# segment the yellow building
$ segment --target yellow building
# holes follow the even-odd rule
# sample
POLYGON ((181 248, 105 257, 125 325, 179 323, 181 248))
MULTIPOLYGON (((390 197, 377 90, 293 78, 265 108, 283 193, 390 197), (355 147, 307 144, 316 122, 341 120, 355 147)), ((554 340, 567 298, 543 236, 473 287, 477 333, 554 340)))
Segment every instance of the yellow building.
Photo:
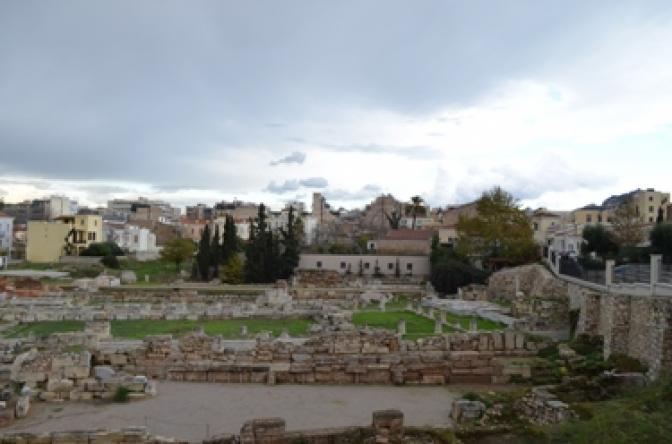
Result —
POLYGON ((611 211, 601 206, 595 205, 589 205, 573 211, 573 222, 578 226, 610 223, 612 215, 611 211))
POLYGON ((44 263, 57 262, 62 255, 78 255, 91 244, 103 241, 102 217, 98 215, 77 215, 75 216, 64 216, 52 221, 29 221, 27 225, 27 236, 26 259, 30 262, 40 262, 44 263))
POLYGON ((670 194, 656 191, 653 189, 647 189, 645 190, 639 190, 633 193, 632 197, 632 201, 636 209, 638 215, 642 223, 653 223, 657 220, 660 208, 663 212, 663 218, 665 218, 666 207, 670 200, 670 194))

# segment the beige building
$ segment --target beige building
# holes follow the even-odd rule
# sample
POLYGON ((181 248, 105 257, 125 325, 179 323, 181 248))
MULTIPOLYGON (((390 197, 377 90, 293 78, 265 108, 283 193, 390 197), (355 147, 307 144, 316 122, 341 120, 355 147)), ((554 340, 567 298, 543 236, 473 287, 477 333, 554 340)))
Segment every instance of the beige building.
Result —
POLYGON ((298 267, 299 270, 320 270, 335 271, 341 274, 348 274, 369 276, 377 274, 394 277, 398 266, 400 276, 428 276, 430 272, 429 256, 379 255, 350 255, 328 254, 301 254, 298 267))
POLYGON ((562 218, 559 214, 549 211, 544 208, 539 208, 532 213, 530 217, 530 221, 535 241, 539 245, 547 245, 548 233, 561 225, 562 218))
POLYGON ((437 233, 433 230, 421 230, 399 229, 397 230, 390 230, 384 238, 370 242, 370 248, 374 250, 378 254, 388 254, 393 255, 397 254, 408 255, 429 255, 431 249, 432 237, 437 233))
POLYGON ((602 206, 591 204, 576 210, 572 214, 572 221, 575 225, 580 226, 611 223, 613 211, 602 206))
POLYGON ((638 190, 633 193, 632 196, 633 203, 640 218, 641 222, 646 224, 651 223, 655 223, 658 217, 659 211, 661 208, 663 212, 663 219, 666 215, 666 207, 670 200, 670 193, 659 192, 651 188, 644 190, 638 190))
POLYGON ((455 226, 459 221, 460 216, 469 217, 474 217, 478 215, 477 206, 477 202, 473 202, 467 204, 447 207, 444 211, 443 209, 440 216, 440 222, 442 226, 455 226))
POLYGON ((29 221, 27 227, 27 236, 26 259, 31 262, 57 262, 62 255, 78 255, 92 243, 103 242, 103 228, 102 217, 98 215, 77 215, 75 216, 63 216, 53 221, 29 221))

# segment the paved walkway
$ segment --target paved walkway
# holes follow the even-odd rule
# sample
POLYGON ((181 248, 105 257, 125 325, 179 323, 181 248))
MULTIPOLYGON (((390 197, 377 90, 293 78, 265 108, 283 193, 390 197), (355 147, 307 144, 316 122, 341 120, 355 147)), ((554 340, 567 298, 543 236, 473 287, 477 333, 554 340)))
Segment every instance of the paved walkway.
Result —
POLYGON ((338 386, 281 385, 277 386, 167 382, 160 382, 158 396, 152 399, 123 404, 65 403, 61 404, 33 403, 31 415, 0 432, 15 431, 43 432, 102 428, 107 429, 146 425, 151 433, 193 441, 221 433, 238 433, 246 420, 262 417, 282 417, 287 421, 287 430, 293 430, 370 424, 372 411, 394 408, 404 412, 406 425, 450 425, 449 415, 452 402, 457 395, 454 387, 338 386))

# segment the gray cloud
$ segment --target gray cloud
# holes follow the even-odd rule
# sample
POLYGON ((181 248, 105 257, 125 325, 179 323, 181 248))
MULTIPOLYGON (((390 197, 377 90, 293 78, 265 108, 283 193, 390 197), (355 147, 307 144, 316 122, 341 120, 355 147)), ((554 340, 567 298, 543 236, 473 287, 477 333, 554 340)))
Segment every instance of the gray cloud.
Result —
POLYGON ((290 164, 294 163, 299 164, 303 164, 306 158, 306 154, 298 151, 291 152, 291 154, 276 160, 270 162, 270 166, 276 166, 282 164, 290 164))
MULTIPOLYGON (((189 2, 170 0, 97 2, 74 0, 66 2, 3 2, 0 8, 0 123, 0 174, 51 179, 122 181, 169 189, 188 183, 190 189, 225 189, 234 193, 263 186, 258 170, 240 170, 239 154, 271 145, 272 156, 279 157, 295 143, 285 139, 306 120, 324 126, 338 110, 356 109, 400 113, 419 119, 436 109, 475 103, 486 91, 506 80, 556 74, 582 48, 607 35, 627 17, 634 22, 668 16, 671 5, 666 1, 652 1, 645 4, 603 4, 583 1, 547 2, 528 0, 513 2, 428 0, 422 6, 403 0, 320 2, 200 1, 197 8, 189 2)), ((432 148, 420 146, 384 146, 373 141, 337 144, 325 138, 321 148, 344 152, 361 152, 431 158, 435 153, 432 148)), ((357 139, 356 135, 346 135, 338 140, 357 139)))
POLYGON ((265 190, 274 194, 283 194, 296 191, 302 188, 324 188, 328 186, 328 182, 325 178, 319 177, 310 178, 299 180, 287 180, 282 183, 277 184, 273 181, 269 183, 265 190))
POLYGON ((356 191, 342 189, 326 190, 323 194, 327 199, 335 201, 344 202, 366 201, 383 193, 382 187, 372 184, 368 184, 356 191))

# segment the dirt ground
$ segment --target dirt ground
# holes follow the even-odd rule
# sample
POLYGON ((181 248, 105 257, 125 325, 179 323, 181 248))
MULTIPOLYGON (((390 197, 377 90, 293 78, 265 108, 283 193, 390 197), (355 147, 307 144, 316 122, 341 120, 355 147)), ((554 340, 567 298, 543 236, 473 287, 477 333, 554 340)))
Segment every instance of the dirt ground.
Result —
POLYGON ((245 420, 263 417, 283 417, 286 421, 288 430, 370 424, 372 411, 394 408, 404 412, 406 425, 449 425, 450 406, 460 390, 454 387, 331 386, 283 385, 279 386, 161 382, 157 398, 125 404, 75 403, 33 403, 30 416, 5 429, 0 429, 0 433, 11 431, 26 431, 37 432, 94 429, 112 429, 130 426, 146 426, 152 434, 194 441, 220 433, 238 433, 245 420))

